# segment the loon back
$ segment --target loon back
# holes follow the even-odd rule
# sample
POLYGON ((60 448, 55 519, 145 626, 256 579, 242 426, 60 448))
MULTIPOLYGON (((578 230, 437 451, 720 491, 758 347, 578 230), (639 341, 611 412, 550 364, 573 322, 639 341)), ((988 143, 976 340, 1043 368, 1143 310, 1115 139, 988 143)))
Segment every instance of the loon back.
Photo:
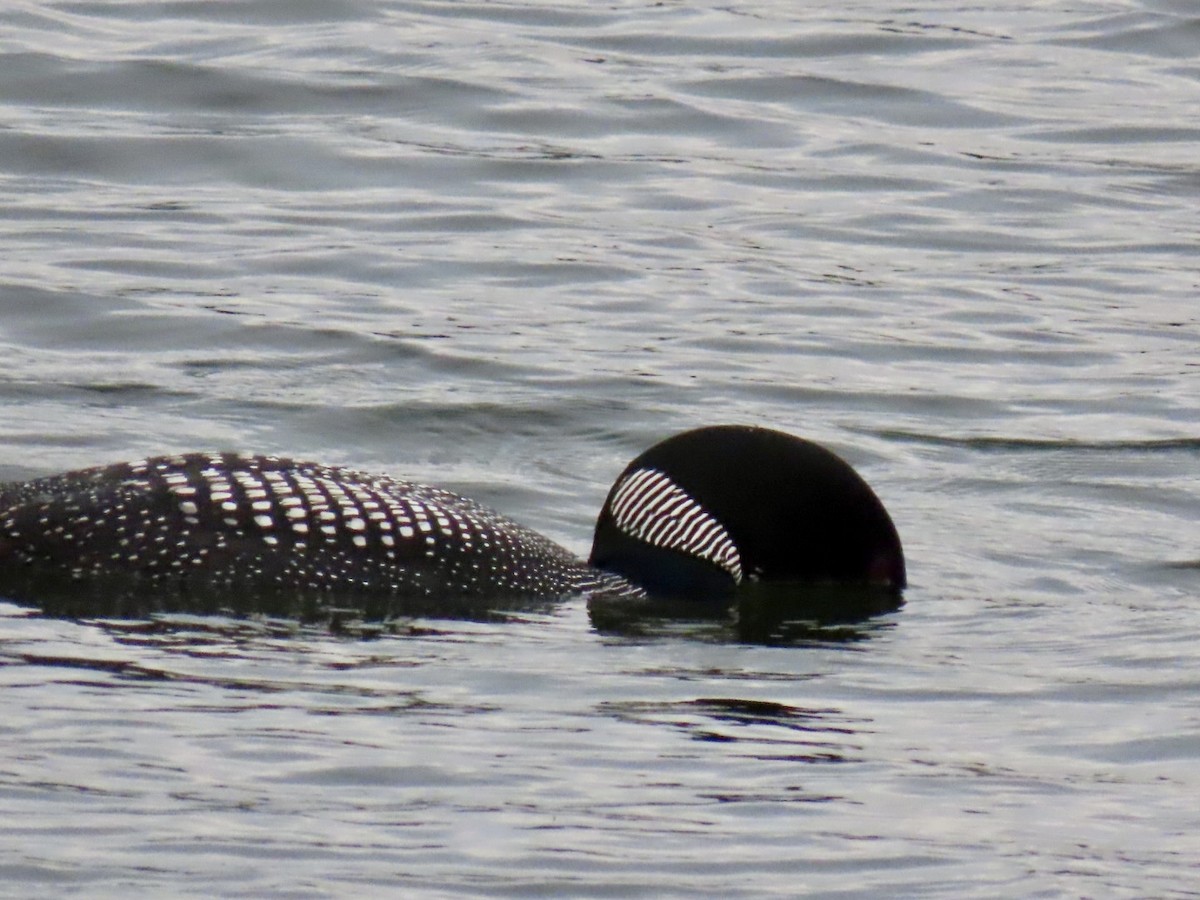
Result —
POLYGON ((651 594, 669 596, 708 596, 729 592, 745 581, 785 582, 874 586, 899 592, 907 585, 904 556, 895 526, 876 494, 848 463, 819 445, 778 431, 744 426, 714 426, 686 432, 664 440, 633 460, 612 486, 597 524, 589 563, 637 583, 651 594))
POLYGON ((223 453, 167 456, 61 474, 0 487, 0 596, 70 615, 140 615, 148 609, 219 610, 223 605, 288 614, 296 596, 387 598, 370 606, 372 618, 407 612, 448 611, 459 598, 546 600, 584 591, 612 596, 723 595, 745 580, 867 583, 903 589, 905 564, 895 528, 876 496, 847 463, 817 445, 771 430, 721 425, 688 432, 662 442, 635 459, 612 487, 598 521, 589 565, 549 539, 469 499, 435 487, 289 459, 223 453))
MULTIPOLYGON (((601 581, 598 574, 553 541, 467 498, 439 488, 288 459, 224 453, 166 456, 50 476, 0 489, 0 595, 38 603, 51 593, 62 603, 64 594, 92 593, 109 601, 156 596, 162 608, 178 608, 170 596, 312 593, 430 598, 544 596, 589 589, 601 581)), ((141 604, 109 603, 106 609, 140 611, 141 604)), ((97 597, 83 595, 72 609, 87 610, 97 597)))

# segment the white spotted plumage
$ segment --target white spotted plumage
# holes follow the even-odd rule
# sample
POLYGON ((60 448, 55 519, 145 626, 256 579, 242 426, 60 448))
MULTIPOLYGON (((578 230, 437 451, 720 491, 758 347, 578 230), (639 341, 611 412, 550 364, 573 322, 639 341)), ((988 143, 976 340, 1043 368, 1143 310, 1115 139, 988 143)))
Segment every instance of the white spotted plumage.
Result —
POLYGON ((263 589, 377 592, 398 595, 544 596, 588 589, 604 578, 554 542, 473 501, 446 490, 338 468, 271 457, 230 454, 193 454, 155 458, 45 478, 9 487, 0 496, 0 539, 14 558, 35 568, 55 567, 78 579, 132 577, 145 585, 191 589, 242 587, 263 589))

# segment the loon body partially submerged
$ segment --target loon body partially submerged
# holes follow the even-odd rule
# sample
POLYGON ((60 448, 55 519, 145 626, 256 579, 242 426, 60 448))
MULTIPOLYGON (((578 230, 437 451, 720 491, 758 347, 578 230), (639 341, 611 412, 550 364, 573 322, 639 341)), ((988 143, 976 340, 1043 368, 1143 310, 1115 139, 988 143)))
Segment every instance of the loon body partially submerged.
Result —
POLYGON ((654 446, 630 463, 611 489, 597 523, 591 556, 587 564, 545 537, 470 499, 433 487, 288 459, 220 453, 157 457, 0 486, 0 597, 73 614, 140 614, 148 608, 205 610, 204 598, 376 597, 381 615, 436 607, 440 599, 552 598, 589 592, 628 596, 727 597, 746 581, 873 585, 898 593, 906 584, 904 557, 896 529, 876 495, 846 462, 815 444, 779 432, 742 426, 716 426, 685 432, 654 446))

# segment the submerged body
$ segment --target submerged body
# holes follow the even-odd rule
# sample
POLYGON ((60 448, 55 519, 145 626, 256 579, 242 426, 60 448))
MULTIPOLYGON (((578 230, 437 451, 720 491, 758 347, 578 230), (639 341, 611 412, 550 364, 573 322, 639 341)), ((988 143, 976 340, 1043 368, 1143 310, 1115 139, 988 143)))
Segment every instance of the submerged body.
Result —
POLYGON ((745 580, 873 583, 899 591, 905 580, 903 557, 894 527, 874 493, 846 463, 817 445, 765 429, 719 426, 685 433, 658 444, 630 464, 614 486, 600 515, 588 564, 547 538, 471 500, 440 488, 288 459, 223 453, 168 456, 73 472, 0 487, 0 596, 76 614, 140 613, 149 608, 206 609, 205 598, 282 598, 284 611, 295 596, 370 596, 395 600, 375 607, 382 616, 460 599, 545 599, 592 591, 612 595, 724 596, 745 580))
POLYGON ((223 453, 159 457, 37 479, 0 490, 0 594, 36 602, 41 594, 88 591, 132 609, 138 600, 177 595, 200 600, 222 594, 385 595, 415 600, 483 596, 501 598, 559 595, 597 588, 607 580, 560 545, 480 504, 441 488, 288 459, 223 453))

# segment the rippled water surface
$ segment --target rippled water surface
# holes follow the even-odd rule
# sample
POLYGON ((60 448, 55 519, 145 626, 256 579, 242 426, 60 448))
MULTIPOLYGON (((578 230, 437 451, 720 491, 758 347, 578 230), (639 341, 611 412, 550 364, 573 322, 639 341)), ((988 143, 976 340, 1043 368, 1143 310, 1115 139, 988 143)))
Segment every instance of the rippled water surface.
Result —
POLYGON ((904 609, 845 630, 759 644, 684 623, 630 636, 594 627, 581 600, 485 623, 416 619, 377 636, 336 635, 286 622, 175 617, 149 622, 73 622, 0 603, 0 893, 13 896, 769 896, 1196 896, 1200 875, 1200 321, 1199 12, 1186 1, 952 4, 406 2, 235 2, 15 2, 0 11, 0 480, 167 451, 215 448, 283 453, 441 483, 473 495, 583 553, 606 488, 628 459, 669 432, 725 421, 765 424, 822 441, 854 462, 887 504, 905 542, 911 583, 904 609))

